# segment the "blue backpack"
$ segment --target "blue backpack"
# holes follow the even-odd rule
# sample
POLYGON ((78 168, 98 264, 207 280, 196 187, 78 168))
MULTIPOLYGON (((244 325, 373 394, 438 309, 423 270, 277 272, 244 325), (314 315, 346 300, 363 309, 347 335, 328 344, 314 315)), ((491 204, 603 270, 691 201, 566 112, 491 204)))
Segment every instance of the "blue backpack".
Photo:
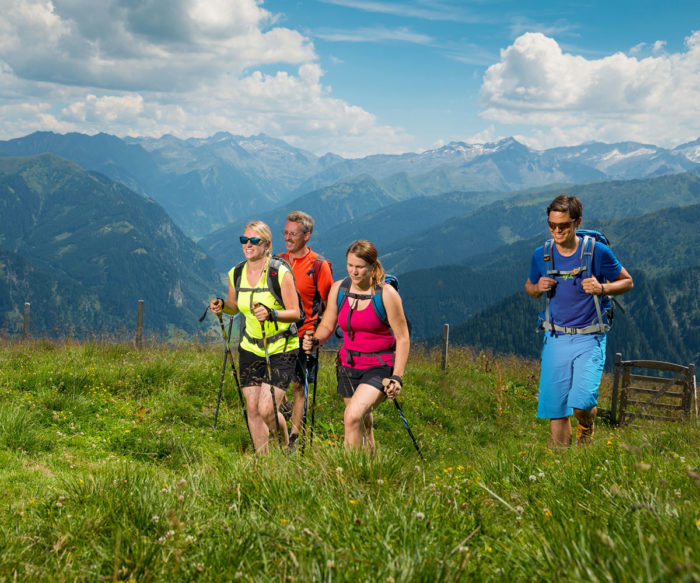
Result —
MULTIPOLYGON (((344 301, 346 297, 357 299, 371 299, 372 306, 377 316, 384 325, 389 326, 388 319, 382 297, 382 284, 375 284, 374 294, 360 294, 349 292, 351 280, 348 276, 341 283, 337 297, 337 308, 339 313, 344 301)), ((385 283, 392 285, 398 292, 399 286, 398 279, 394 276, 390 274, 385 274, 385 283)))
MULTIPOLYGON (((582 278, 592 277, 592 263, 595 245, 596 241, 611 247, 608 238, 599 231, 587 229, 580 229, 575 232, 582 240, 579 267, 569 271, 562 271, 555 268, 553 260, 553 239, 547 240, 544 245, 544 260, 547 277, 566 276, 574 277, 581 274, 582 278)), ((582 328, 569 328, 555 324, 551 322, 549 305, 551 292, 546 293, 544 316, 540 315, 540 328, 552 333, 559 332, 578 334, 605 333, 610 330, 613 316, 613 304, 610 296, 605 295, 601 297, 593 295, 598 321, 582 328)))

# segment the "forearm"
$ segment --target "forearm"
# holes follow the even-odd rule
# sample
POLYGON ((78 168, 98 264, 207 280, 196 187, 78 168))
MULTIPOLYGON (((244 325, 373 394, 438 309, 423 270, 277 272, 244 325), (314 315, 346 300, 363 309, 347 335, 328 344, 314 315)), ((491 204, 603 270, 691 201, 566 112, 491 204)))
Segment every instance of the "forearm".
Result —
POLYGON ((404 339, 397 339, 396 344, 395 359, 394 363, 393 374, 400 376, 403 376, 410 349, 410 340, 408 337, 404 339))
POLYGON ((525 290, 528 295, 533 298, 539 298, 543 292, 539 290, 537 285, 532 283, 528 279, 525 283, 525 290))

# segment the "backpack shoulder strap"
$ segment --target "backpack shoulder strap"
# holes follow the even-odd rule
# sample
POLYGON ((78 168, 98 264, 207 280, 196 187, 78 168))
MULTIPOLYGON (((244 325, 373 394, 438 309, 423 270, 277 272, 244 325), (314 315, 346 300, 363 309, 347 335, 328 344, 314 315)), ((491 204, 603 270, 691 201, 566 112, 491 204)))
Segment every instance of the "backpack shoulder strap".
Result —
POLYGON ((545 274, 549 275, 554 272, 553 253, 553 239, 548 239, 550 240, 545 241, 543 249, 543 257, 545 265, 545 274))
POLYGON ((284 305, 282 298, 280 278, 279 276, 281 267, 286 265, 294 280, 294 275, 291 267, 287 261, 283 257, 276 255, 270 257, 268 268, 268 283, 270 291, 280 305, 284 305))
POLYGON ((337 308, 339 313, 342 306, 349 291, 351 281, 349 277, 345 277, 342 281, 338 290, 337 301, 337 308))
POLYGON ((389 325, 388 318, 384 304, 382 294, 383 290, 383 286, 380 284, 376 284, 375 288, 375 292, 372 297, 372 305, 375 312, 378 317, 383 324, 387 326, 389 325))
POLYGON ((246 262, 241 260, 234 268, 233 275, 233 279, 232 283, 234 287, 236 292, 236 297, 240 290, 240 283, 241 281, 243 268, 246 262))

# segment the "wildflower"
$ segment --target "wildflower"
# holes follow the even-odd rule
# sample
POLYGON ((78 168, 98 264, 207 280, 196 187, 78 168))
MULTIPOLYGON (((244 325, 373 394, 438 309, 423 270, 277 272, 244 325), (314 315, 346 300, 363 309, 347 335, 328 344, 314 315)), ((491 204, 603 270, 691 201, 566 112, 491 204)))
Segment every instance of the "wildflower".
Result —
POLYGON ((675 490, 675 495, 678 499, 679 498, 681 497, 681 491, 679 490, 675 490))
POLYGON ((354 505, 355 503, 356 505, 356 500, 352 499, 351 500, 350 498, 349 503, 354 505))
POLYGON ((552 515, 551 511, 547 508, 543 508, 543 514, 548 517, 551 517, 552 515))
POLYGON ((336 467, 336 470, 334 470, 338 473, 342 473, 344 471, 342 467, 336 467))
POLYGON ((168 491, 167 488, 163 487, 161 490, 161 493, 165 494, 168 491))
POLYGON ((59 501, 57 501, 56 504, 57 507, 61 507, 64 505, 59 501))
POLYGON ((420 466, 416 465, 414 468, 414 469, 416 472, 420 472, 421 470, 420 466))
POLYGON ((378 485, 382 485, 384 484, 384 480, 382 479, 378 479, 377 482, 378 485))
POLYGON ((525 511, 523 507, 524 506, 518 505, 515 510, 516 510, 517 513, 523 515, 525 511))
POLYGON ((177 484, 178 487, 180 488, 184 488, 187 482, 184 478, 180 480, 179 480, 177 484))
POLYGON ((415 516, 416 519, 421 520, 421 521, 425 519, 425 517, 424 513, 420 512, 416 512, 414 516, 415 516))
POLYGON ((434 490, 436 489, 436 485, 434 483, 430 483, 429 485, 428 483, 428 488, 432 489, 430 490, 434 490))
POLYGON ((544 473, 540 471, 538 474, 538 478, 542 479, 546 476, 545 475, 544 473))
POLYGON ((178 502, 182 503, 183 501, 184 503, 184 496, 182 495, 181 494, 178 498, 178 502))
POLYGON ((154 515, 153 517, 152 515, 152 522, 157 523, 159 522, 159 517, 158 515, 154 515))
POLYGON ((535 479, 537 479, 535 475, 530 475, 529 478, 530 481, 533 482, 537 480, 535 479))
POLYGON ((700 518, 698 518, 695 523, 698 528, 700 529, 700 518))

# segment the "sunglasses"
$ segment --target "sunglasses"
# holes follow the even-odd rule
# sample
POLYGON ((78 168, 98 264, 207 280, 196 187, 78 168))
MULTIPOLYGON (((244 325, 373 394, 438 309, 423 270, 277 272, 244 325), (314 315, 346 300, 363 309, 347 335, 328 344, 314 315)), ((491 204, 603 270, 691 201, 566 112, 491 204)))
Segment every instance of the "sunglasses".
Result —
POLYGON ((250 241, 251 245, 260 245, 265 242, 266 242, 266 240, 258 237, 252 237, 240 236, 239 239, 241 244, 245 245, 246 244, 250 241))
POLYGON ((556 223, 548 221, 548 225, 550 230, 554 231, 557 230, 561 230, 561 231, 565 230, 571 226, 575 221, 574 220, 563 223, 556 223))

